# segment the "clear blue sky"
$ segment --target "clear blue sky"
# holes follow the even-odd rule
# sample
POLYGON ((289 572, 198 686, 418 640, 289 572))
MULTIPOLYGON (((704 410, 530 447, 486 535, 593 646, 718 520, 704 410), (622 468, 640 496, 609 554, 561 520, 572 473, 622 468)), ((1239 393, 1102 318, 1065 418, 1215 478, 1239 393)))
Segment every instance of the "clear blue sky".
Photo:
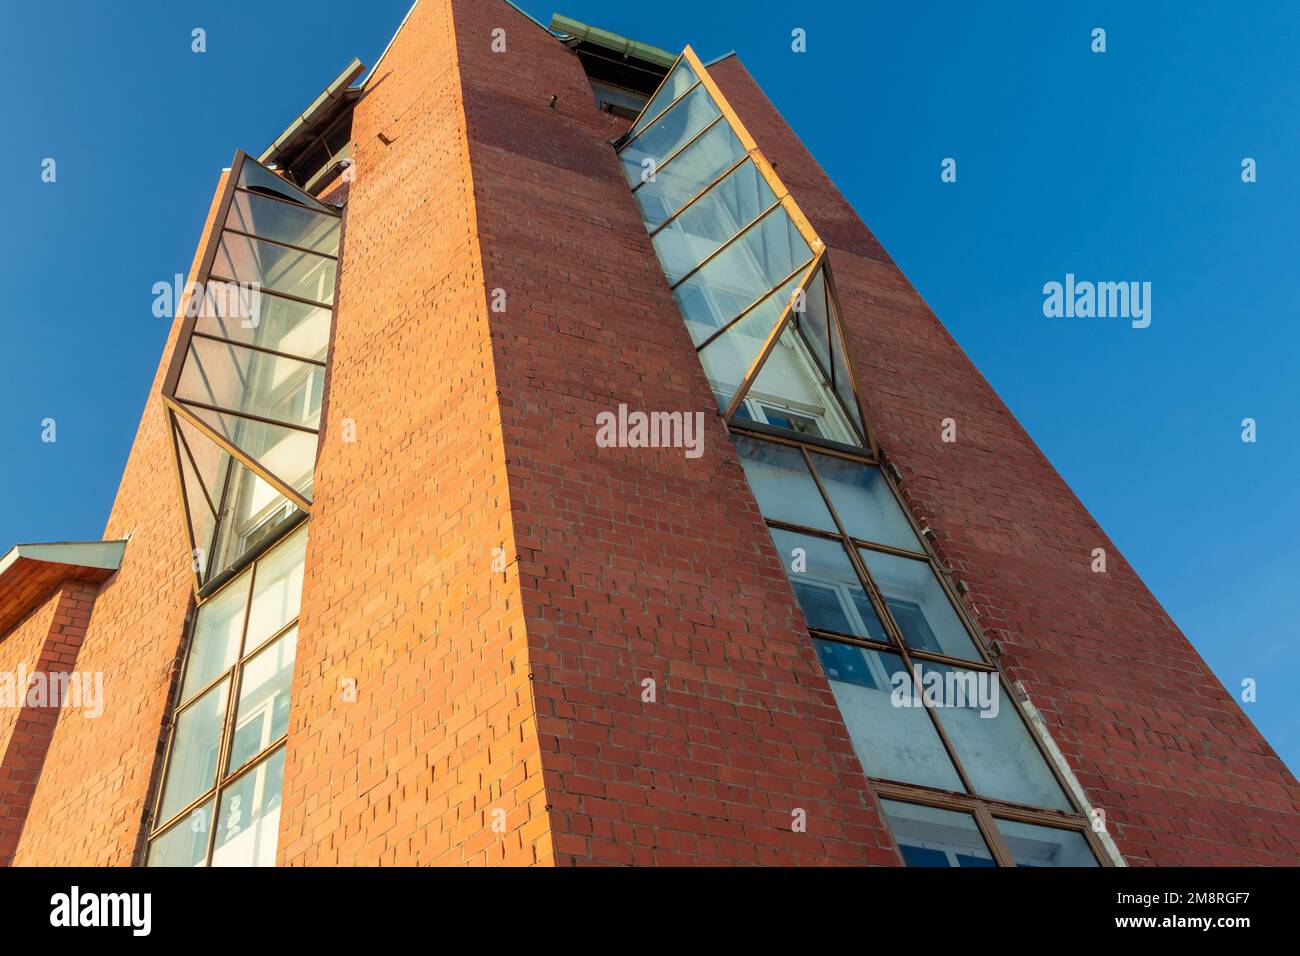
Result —
MULTIPOLYGON (((1297 405, 1300 187, 1300 5, 1178 2, 1043 4, 832 2, 802 4, 683 0, 523 0, 526 10, 545 21, 553 10, 674 51, 690 41, 706 60, 734 49, 914 284, 1230 690, 1257 678, 1259 699, 1246 710, 1291 767, 1299 767, 1300 597, 1293 557, 1300 535, 1297 405), (1069 271, 1083 278, 1147 280, 1153 283, 1153 325, 1043 318, 1041 288, 1069 271), (1098 25, 1108 30, 1108 53, 1091 54, 1089 32, 1098 25), (1259 182, 1242 184, 1239 164, 1246 155, 1258 160, 1259 182), (940 183, 940 160, 958 159, 958 183, 940 183), (1239 421, 1257 418, 1259 441, 1243 445, 1239 421), (794 27, 807 30, 808 53, 789 52, 794 27)), ((408 0, 271 4, 246 0, 113 4, 46 0, 6 6, 0 38, 8 111, 0 163, 0 441, 0 551, 17 542, 97 538, 104 524, 164 340, 167 323, 151 316, 152 284, 188 269, 217 173, 238 148, 259 152, 354 55, 372 64, 409 6, 408 0), (208 53, 190 53, 190 30, 207 29, 208 53), (42 444, 40 421, 56 418, 58 443, 42 444), (44 157, 57 159, 57 183, 39 180, 44 157)))

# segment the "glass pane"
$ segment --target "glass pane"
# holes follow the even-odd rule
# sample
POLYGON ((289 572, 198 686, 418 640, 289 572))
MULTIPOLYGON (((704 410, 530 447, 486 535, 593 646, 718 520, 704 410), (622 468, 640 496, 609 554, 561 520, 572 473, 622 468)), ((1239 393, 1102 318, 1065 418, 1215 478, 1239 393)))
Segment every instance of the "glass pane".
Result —
POLYGON ((1063 810, 1072 809, 1012 703, 1003 699, 1002 686, 995 673, 955 669, 949 666, 919 661, 915 664, 921 676, 921 687, 934 708, 976 792, 984 796, 1024 804, 1063 810))
MULTIPOLYGON (((849 414, 859 433, 865 437, 865 430, 846 362, 846 352, 838 318, 829 325, 831 340, 831 366, 830 371, 833 377, 833 387, 843 406, 849 414)), ((831 309, 832 316, 838 315, 832 302, 831 309)))
MULTIPOLYGON (((709 334, 726 324, 808 262, 811 252, 783 208, 777 208, 763 218, 674 290, 674 297, 687 324, 707 327, 709 334)), ((790 301, 788 297, 782 302, 778 315, 790 301)))
POLYGON ((867 549, 859 549, 872 577, 883 596, 909 647, 920 650, 971 660, 981 660, 971 638, 927 561, 904 558, 867 549))
POLYGON ((340 219, 336 216, 319 213, 303 207, 248 192, 236 191, 225 223, 227 227, 330 255, 337 255, 339 245, 340 219))
POLYGON ((222 792, 212 866, 275 866, 284 768, 285 750, 282 748, 222 792))
POLYGON ((788 446, 737 436, 735 441, 748 482, 764 517, 799 525, 818 528, 834 532, 836 528, 798 449, 788 446))
POLYGON ((1079 832, 1001 819, 996 819, 996 823, 1018 867, 1095 867, 1099 865, 1084 836, 1079 832))
POLYGON ((693 70, 685 59, 681 59, 673 69, 648 103, 630 130, 629 137, 634 136, 647 124, 656 117, 699 80, 693 70))
POLYGON ((298 631, 295 627, 248 660, 243 669, 228 773, 233 773, 287 733, 291 686, 298 631))
POLYGON ((178 434, 177 430, 173 428, 173 450, 179 464, 184 491, 185 504, 193 539, 191 543, 197 568, 201 576, 206 564, 206 560, 212 544, 212 536, 215 529, 215 504, 211 496, 211 492, 198 477, 189 450, 178 434))
POLYGON ((151 843, 147 860, 147 867, 185 867, 204 866, 211 823, 212 802, 208 801, 193 811, 188 819, 182 820, 151 843))
POLYGON ((831 367, 828 324, 829 309, 823 269, 819 269, 817 273, 809 283, 803 303, 803 311, 794 313, 792 321, 800 331, 821 368, 829 375, 831 367))
POLYGON ((900 656, 815 638, 814 644, 865 773, 869 776, 960 792, 964 789, 935 729, 923 706, 895 706, 892 686, 906 678, 906 669, 900 656))
POLYGON ((645 183, 633 193, 648 231, 653 231, 703 189, 744 156, 745 150, 728 123, 724 119, 679 153, 664 167, 658 170, 654 181, 645 183))
MULTIPOLYGON (((187 410, 203 421, 291 488, 309 498, 312 481, 317 440, 316 434, 186 405, 187 410)), ((267 490, 279 496, 269 484, 267 490)))
POLYGON ((657 179, 657 166, 661 165, 719 115, 720 111, 703 87, 698 87, 679 101, 661 118, 648 125, 619 154, 625 176, 633 188, 653 174, 657 179))
POLYGON ((814 467, 840 519, 851 536, 919 553, 923 552, 923 548, 884 477, 878 468, 826 455, 813 453, 812 458, 814 467))
POLYGON ((810 628, 814 628, 883 641, 889 639, 842 545, 837 541, 771 528, 770 532, 810 628))
POLYGON ((224 680, 180 713, 177 719, 167 771, 167 778, 159 813, 159 821, 165 821, 214 785, 226 708, 229 680, 224 680))
POLYGON ((298 508, 261 478, 234 460, 232 467, 232 474, 212 561, 212 575, 217 574, 263 542, 275 538, 284 526, 297 519, 301 513, 298 508))
POLYGON ((337 263, 334 259, 296 250, 229 232, 223 232, 211 272, 219 279, 260 286, 266 289, 296 296, 327 305, 333 302, 337 263))
POLYGON ((256 191, 269 192, 321 211, 330 211, 328 207, 301 190, 290 184, 277 174, 268 170, 249 157, 243 164, 238 185, 256 191))
POLYGON ((239 656, 251 574, 245 572, 203 603, 198 609, 181 697, 183 703, 233 665, 239 656))
MULTIPOLYGON (((760 353, 768 335, 775 326, 797 286, 800 278, 796 276, 699 351, 698 355, 721 411, 725 411, 751 366, 760 353)), ((697 343, 717 331, 716 327, 693 321, 688 317, 686 326, 697 343)))
POLYGON ((303 579, 303 565, 307 540, 307 526, 300 529, 258 561, 244 653, 248 653, 295 618, 299 612, 303 579))
POLYGON ((852 429, 840 403, 828 386, 827 380, 816 367, 804 342, 791 327, 787 327, 761 368, 750 391, 751 414, 770 425, 795 434, 809 434, 845 444, 860 447, 860 441, 852 429))
POLYGON ((891 830, 907 865, 915 867, 992 867, 996 865, 973 817, 965 813, 889 800, 881 800, 891 830))
POLYGON ((243 289, 235 284, 212 280, 207 285, 204 306, 196 320, 195 330, 234 341, 272 349, 307 359, 324 360, 328 345, 332 317, 329 309, 297 302, 255 289, 243 289))
POLYGON ((191 340, 189 349, 174 396, 184 402, 198 402, 217 406, 224 410, 272 419, 283 423, 318 428, 323 394, 325 369, 321 366, 245 348, 241 346, 195 336, 191 340))
POLYGON ((670 284, 676 283, 706 258, 729 241, 775 202, 776 196, 753 162, 747 161, 730 173, 669 224, 653 238, 654 247, 670 284))

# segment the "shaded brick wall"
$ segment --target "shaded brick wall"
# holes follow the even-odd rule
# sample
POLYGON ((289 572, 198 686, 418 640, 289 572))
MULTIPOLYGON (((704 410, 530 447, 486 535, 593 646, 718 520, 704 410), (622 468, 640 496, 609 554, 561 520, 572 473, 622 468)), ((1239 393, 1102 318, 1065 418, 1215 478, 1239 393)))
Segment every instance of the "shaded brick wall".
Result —
MULTIPOLYGON (((173 321, 103 537, 108 540, 130 537, 118 573, 100 588, 77 663, 78 671, 104 673, 104 714, 87 720, 75 709, 61 712, 14 862, 18 865, 132 865, 141 843, 148 799, 164 743, 164 727, 193 589, 190 552, 160 388, 181 324, 173 321)), ((218 182, 188 278, 194 280, 204 242, 212 225, 222 183, 218 182)))
POLYGON ((99 584, 74 581, 59 585, 42 604, 6 635, 0 635, 0 673, 13 675, 16 707, 0 707, 0 867, 11 863, 48 749, 59 712, 54 706, 25 707, 26 688, 18 683, 19 671, 49 675, 73 671, 99 584))
POLYGON ((507 291, 507 311, 490 317, 544 771, 553 814, 556 863, 897 863, 789 588, 609 142, 628 125, 598 111, 578 59, 503 2, 453 2, 485 285, 507 291), (597 448, 594 416, 622 402, 635 409, 706 412, 705 454, 689 461, 681 449, 597 448), (792 833, 792 810, 807 810, 808 832, 792 833), (490 49, 494 27, 506 28, 507 52, 490 49), (644 678, 657 682, 657 703, 642 703, 644 678))
POLYGON ((494 547, 510 552, 513 537, 483 281, 478 251, 453 23, 446 0, 424 0, 416 8, 369 82, 353 119, 355 178, 350 186, 337 311, 308 550, 286 769, 279 861, 283 864, 532 864, 551 860, 516 564, 494 573, 494 547), (344 681, 355 681, 356 702, 343 700, 344 681), (504 832, 492 831, 497 809, 505 811, 504 832), (346 441, 349 418, 355 425, 355 442, 346 441))
POLYGON ((936 530, 944 561, 972 587, 969 602, 985 631, 1004 651, 1003 663, 1013 679, 1022 681, 1095 807, 1106 811, 1108 828, 1131 865, 1300 864, 1300 788, 1293 777, 885 252, 734 56, 710 70, 828 247, 845 313, 851 353, 881 445, 900 468, 913 510, 936 530), (941 420, 957 419, 958 442, 940 442, 941 420), (1107 550, 1107 573, 1091 572, 1092 548, 1107 550))

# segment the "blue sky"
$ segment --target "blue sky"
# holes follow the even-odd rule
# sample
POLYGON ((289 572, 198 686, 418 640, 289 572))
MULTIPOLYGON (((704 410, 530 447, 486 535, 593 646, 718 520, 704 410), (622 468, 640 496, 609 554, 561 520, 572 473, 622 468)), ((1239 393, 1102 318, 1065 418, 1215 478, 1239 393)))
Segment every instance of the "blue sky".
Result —
MULTIPOLYGON (((742 0, 625 2, 523 0, 522 7, 544 21, 553 10, 674 51, 690 41, 706 60, 734 49, 879 239, 1230 690, 1255 677, 1259 696, 1246 710, 1291 767, 1300 767, 1297 626, 1300 604, 1290 552, 1300 538, 1300 440, 1295 423, 1300 192, 1300 87, 1293 56, 1300 43, 1300 5, 1179 3, 989 4, 849 2, 762 5, 742 0), (1044 319, 1041 286, 1068 273, 1085 278, 1152 282, 1152 325, 1140 331, 1120 321, 1044 319), (1258 183, 1241 183, 1242 157, 1258 160, 1258 183), (957 159, 958 182, 940 183, 942 158, 957 159), (1092 28, 1107 29, 1107 53, 1089 51, 1092 28), (1258 420, 1258 442, 1240 441, 1245 416, 1258 420), (807 53, 789 51, 794 27, 807 31, 807 53)), ((6 8, 0 62, 9 97, 0 235, 0 551, 17 542, 96 538, 102 530, 167 331, 151 313, 152 284, 188 270, 217 173, 238 148, 259 152, 354 55, 372 64, 410 5, 406 0, 330 4, 136 1, 128 18, 114 5, 48 0, 6 8), (207 29, 208 53, 191 53, 190 30, 207 29), (57 160, 57 183, 41 183, 41 160, 57 160), (58 442, 41 443, 41 420, 57 421, 58 442)))

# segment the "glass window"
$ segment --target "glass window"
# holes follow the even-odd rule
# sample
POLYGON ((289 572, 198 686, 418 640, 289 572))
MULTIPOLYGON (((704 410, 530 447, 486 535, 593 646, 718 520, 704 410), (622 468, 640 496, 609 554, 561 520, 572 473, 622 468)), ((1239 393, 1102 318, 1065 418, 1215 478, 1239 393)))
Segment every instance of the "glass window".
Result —
POLYGON ((247 762, 283 737, 287 731, 291 686, 297 639, 297 629, 293 628, 254 656, 244 665, 243 670, 228 772, 232 773, 243 767, 247 762))
POLYGON ((996 674, 958 669, 930 662, 917 662, 923 671, 936 672, 941 676, 934 686, 937 699, 934 709, 977 794, 1005 801, 1064 810, 1071 808, 1034 741, 1023 723, 1011 701, 1003 699, 1002 686, 996 674))
POLYGON ((152 843, 147 858, 147 867, 187 867, 202 866, 206 860, 207 848, 211 824, 212 802, 208 801, 197 808, 188 817, 181 820, 152 843))
POLYGON ((878 468, 827 455, 813 453, 811 457, 816 471, 847 533, 854 537, 923 554, 923 548, 888 483, 878 468))
POLYGON ((321 211, 331 211, 329 207, 323 204, 308 194, 290 184, 280 176, 264 167, 250 157, 243 162, 238 185, 246 189, 276 195, 321 211))
POLYGON ((654 247, 670 284, 675 284, 710 255, 718 250, 775 203, 776 197, 753 163, 747 160, 709 190, 653 237, 654 247))
POLYGON ((333 215, 317 212, 307 208, 254 193, 235 191, 225 226, 250 234, 330 255, 336 255, 339 244, 340 218, 333 215))
POLYGON ((273 419, 287 424, 318 428, 325 372, 322 366, 246 348, 232 343, 195 336, 191 340, 190 349, 175 394, 179 401, 209 404, 228 411, 273 419))
POLYGON ((742 436, 735 436, 735 441, 748 482, 764 517, 788 523, 834 531, 833 521, 798 449, 742 436))
MULTIPOLYGON (((273 539, 284 526, 294 521, 302 512, 272 486, 234 459, 229 459, 230 471, 226 486, 225 506, 209 566, 211 570, 205 581, 235 563, 246 554, 268 540, 273 539)), ((309 494, 309 486, 302 491, 309 494)))
POLYGON ((159 813, 160 820, 167 820, 213 786, 215 781, 226 709, 229 684, 227 679, 213 688, 180 713, 176 720, 172 749, 167 769, 166 782, 159 813))
MULTIPOLYGON (((187 405, 193 414, 291 488, 310 499, 317 443, 316 433, 255 420, 187 405)), ((277 498, 279 494, 267 485, 264 492, 277 498)))
MULTIPOLYGON (((811 259, 811 251, 783 208, 778 207, 763 217, 673 291, 674 297, 687 324, 709 329, 710 333, 723 326, 783 282, 811 259)), ((777 311, 778 318, 790 301, 786 295, 777 311)), ((762 331, 764 339, 775 323, 762 331)))
POLYGON ((814 639, 814 644, 865 773, 873 777, 961 792, 961 782, 924 707, 896 706, 892 688, 907 674, 900 656, 832 641, 814 639))
POLYGON ((822 374, 815 366, 805 344, 792 327, 786 327, 757 374, 747 398, 763 407, 758 410, 768 423, 796 434, 807 433, 806 421, 814 421, 817 435, 843 444, 860 446, 860 440, 853 431, 841 404, 829 388, 822 374), (777 414, 766 414, 765 408, 777 409, 777 414), (781 414, 780 410, 791 412, 797 417, 781 414))
POLYGON ((212 866, 275 866, 284 771, 285 749, 281 748, 259 766, 245 774, 223 792, 216 822, 217 826, 212 866))
POLYGON ((905 558, 868 549, 859 549, 872 577, 883 596, 908 646, 915 649, 971 660, 981 660, 970 636, 927 560, 905 558))
POLYGON ((246 284, 255 284, 269 290, 299 297, 324 305, 332 304, 337 266, 335 259, 282 246, 227 231, 223 232, 211 272, 219 279, 246 284))
POLYGON ((1078 832, 997 818, 996 823, 1018 867, 1097 867, 1098 863, 1089 846, 1085 837, 1078 832))
POLYGON ((652 232, 745 155, 745 150, 729 124, 725 120, 718 123, 675 156, 670 162, 658 170, 654 180, 645 182, 633 194, 648 232, 652 232))
POLYGON ((258 562, 249 616, 248 633, 245 645, 245 653, 250 652, 298 616, 303 582, 303 568, 307 538, 304 526, 258 562))
POLYGON ((183 703, 231 667, 239 656, 251 573, 245 572, 198 608, 181 696, 183 703))
POLYGON ((204 305, 196 319, 195 330, 235 342, 262 347, 317 361, 325 360, 330 332, 331 310, 287 299, 261 290, 243 289, 235 284, 213 280, 206 286, 204 305))
POLYGON ((915 867, 992 867, 996 864, 973 817, 966 813, 890 800, 881 800, 882 806, 906 864, 915 867))
POLYGON ((839 541, 770 528, 772 537, 808 624, 812 628, 886 642, 888 637, 851 563, 849 556, 839 541))
POLYGON ((699 81, 697 77, 687 61, 683 57, 675 66, 648 103, 629 131, 629 137, 634 136, 683 94, 699 81))
POLYGON ((625 176, 629 184, 635 187, 651 175, 657 176, 657 167, 662 165, 710 123, 722 114, 705 89, 701 86, 682 98, 660 118, 647 125, 619 154, 625 176))

